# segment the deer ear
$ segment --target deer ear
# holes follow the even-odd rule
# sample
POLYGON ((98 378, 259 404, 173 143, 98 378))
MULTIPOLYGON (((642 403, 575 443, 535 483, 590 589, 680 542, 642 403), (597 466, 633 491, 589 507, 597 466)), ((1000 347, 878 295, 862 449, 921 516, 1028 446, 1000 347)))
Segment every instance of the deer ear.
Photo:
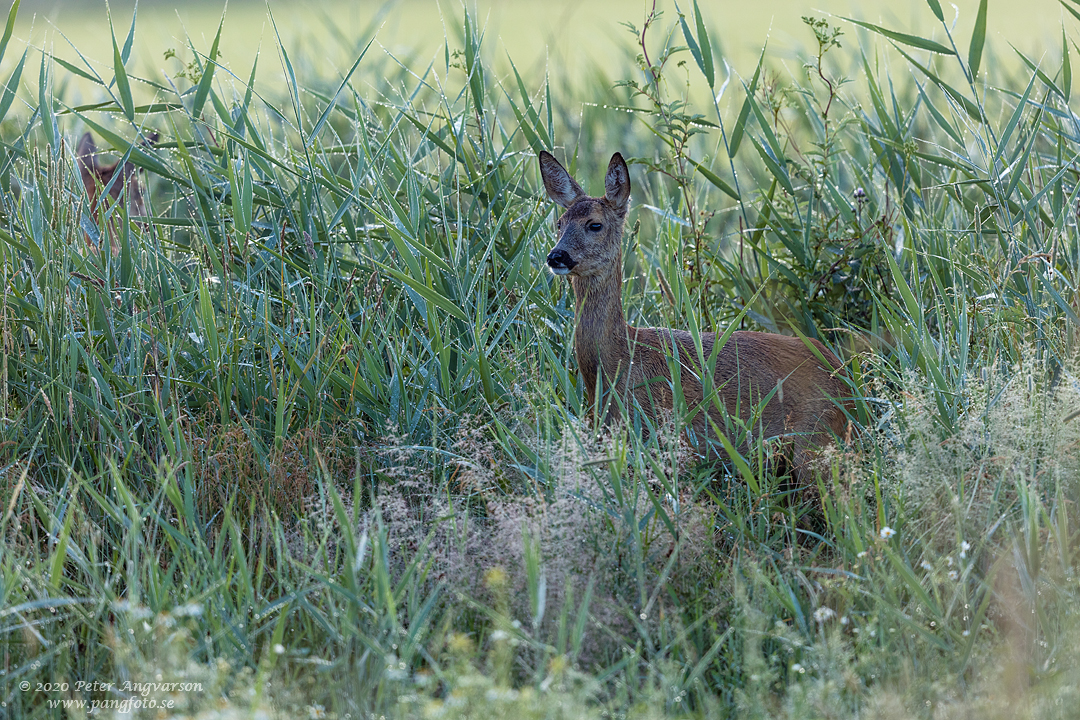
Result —
POLYGON ((87 132, 80 139, 77 145, 76 152, 76 157, 81 168, 91 171, 96 167, 96 157, 97 149, 91 133, 87 132))
POLYGON ((605 179, 606 198, 617 208, 625 211, 630 195, 630 183, 627 165, 620 153, 616 152, 610 160, 605 179))
POLYGON ((585 196, 584 192, 557 160, 549 153, 541 150, 539 157, 542 179, 548 195, 553 201, 564 208, 568 208, 578 199, 585 196))
POLYGON ((101 167, 97 158, 97 148, 91 134, 87 132, 80 139, 77 145, 76 152, 77 164, 84 187, 88 196, 92 201, 96 201, 98 190, 98 184, 102 177, 101 167))

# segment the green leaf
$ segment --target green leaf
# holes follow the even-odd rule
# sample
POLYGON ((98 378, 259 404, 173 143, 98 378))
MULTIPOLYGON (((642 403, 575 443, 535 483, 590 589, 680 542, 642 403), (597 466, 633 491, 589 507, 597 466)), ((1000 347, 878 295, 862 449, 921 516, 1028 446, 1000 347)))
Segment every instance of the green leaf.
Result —
POLYGON ((708 417, 714 434, 722 445, 726 453, 735 466, 738 473, 746 485, 753 490, 758 486, 758 482, 757 477, 747 461, 735 448, 724 432, 710 414, 708 417))
POLYGON ((923 327, 923 312, 921 302, 916 298, 891 252, 884 252, 885 256, 895 282, 896 288, 904 303, 909 321, 915 323, 915 327, 923 327))
POLYGON ((684 15, 676 2, 675 5, 679 18, 679 22, 688 48, 702 72, 704 73, 704 66, 700 48, 687 23, 684 15))
POLYGON ((715 83, 715 71, 712 53, 711 43, 706 26, 698 5, 698 1, 694 0, 694 11, 697 28, 699 45, 701 49, 702 60, 704 65, 703 69, 710 87, 713 88, 715 83))
POLYGON ((756 87, 761 73, 766 45, 762 49, 754 75, 750 84, 746 91, 747 94, 735 125, 732 131, 728 152, 730 157, 734 158, 737 154, 745 129, 745 125, 749 118, 751 110, 751 99, 756 91, 756 87))
POLYGON ((465 31, 464 44, 466 71, 468 78, 472 101, 478 117, 483 117, 485 113, 484 107, 486 99, 484 73, 484 66, 480 56, 480 49, 483 38, 483 33, 478 37, 476 33, 475 21, 466 9, 464 27, 465 31))
POLYGON ((1031 60, 1010 43, 1010 47, 1020 56, 1022 60, 1044 84, 1060 97, 1064 98, 1065 94, 1057 85, 1054 81, 1050 78, 1031 60))
POLYGON ((890 39, 900 43, 939 54, 950 55, 955 54, 953 50, 936 42, 916 36, 889 30, 873 24, 844 17, 844 19, 855 24, 865 27, 890 39))
POLYGON ((192 108, 192 116, 197 119, 200 117, 211 88, 214 71, 216 67, 216 61, 221 34, 224 21, 224 13, 221 18, 217 32, 204 68, 203 74, 198 86, 192 108))
MULTIPOLYGON (((89 112, 93 111, 110 113, 123 112, 123 108, 119 106, 113 100, 75 107, 64 110, 57 114, 63 115, 81 112, 89 112)), ((183 105, 179 103, 154 103, 134 107, 134 112, 138 115, 167 113, 183 109, 183 105)))
POLYGON ((740 200, 739 194, 725 181, 702 164, 690 158, 687 158, 695 167, 709 182, 736 201, 740 200))
POLYGON ((984 118, 980 107, 975 103, 966 97, 959 91, 946 83, 924 66, 899 47, 894 45, 898 51, 911 63, 921 71, 936 85, 944 92, 954 100, 960 104, 963 108, 974 120, 982 122, 984 118))
POLYGON ((121 57, 124 64, 129 60, 135 31, 137 12, 137 1, 133 10, 132 21, 123 47, 121 51, 121 57))
MULTIPOLYGON (((459 162, 462 161, 456 150, 452 147, 436 133, 431 130, 429 125, 425 125, 423 122, 406 112, 402 112, 402 115, 408 120, 424 134, 426 138, 432 142, 449 155, 459 162)), ((432 121, 434 123, 434 116, 432 121)))
POLYGON ((70 72, 99 85, 104 85, 101 79, 89 73, 54 55, 49 56, 52 61, 60 65, 70 72))
POLYGON ((780 183, 785 190, 792 196, 795 194, 790 178, 786 169, 783 165, 784 161, 774 156, 769 148, 758 142, 752 135, 751 140, 770 172, 780 183))
POLYGON ((452 301, 421 282, 406 274, 375 261, 376 265, 391 276, 407 285, 424 299, 464 322, 468 322, 469 319, 465 312, 452 301))
POLYGON ((198 285, 199 305, 198 309, 199 317, 199 322, 205 335, 204 339, 211 362, 217 364, 222 358, 221 346, 216 322, 217 318, 207 281, 201 278, 198 285))
POLYGON ((10 8, 4 34, 0 42, 0 62, 2 62, 4 54, 6 50, 12 35, 17 13, 21 0, 15 0, 10 8))
POLYGON ((338 98, 368 50, 374 41, 374 36, 364 48, 340 84, 309 135, 305 146, 310 146, 315 139, 325 123, 336 104, 338 98))
POLYGON ((56 123, 50 94, 49 81, 50 77, 46 63, 46 55, 42 53, 41 65, 39 73, 39 110, 41 118, 42 128, 48 141, 52 146, 53 153, 59 152, 59 134, 56 123))
POLYGON ((120 103, 123 109, 125 115, 129 121, 134 121, 134 105, 129 81, 124 65, 124 61, 120 49, 117 44, 115 34, 113 31, 111 17, 110 18, 110 29, 114 54, 114 74, 116 85, 120 98, 120 103))
POLYGON ((971 74, 973 79, 977 77, 981 62, 982 53, 984 48, 986 28, 987 0, 981 0, 969 48, 969 54, 968 61, 971 74))
POLYGON ((696 0, 694 0, 695 15, 698 35, 701 39, 700 43, 694 36, 687 23, 684 15, 676 2, 676 9, 679 15, 679 21, 687 46, 711 88, 714 86, 715 80, 714 70, 707 32, 704 26, 696 0))
POLYGON ((504 93, 518 121, 518 126, 534 153, 539 154, 541 150, 546 150, 548 146, 542 141, 537 133, 536 126, 531 125, 525 113, 519 108, 517 104, 507 91, 504 88, 504 93))
POLYGON ((1080 12, 1066 4, 1063 0, 1059 0, 1064 8, 1070 12, 1077 20, 1080 20, 1080 12))
POLYGON ((922 84, 917 82, 917 86, 924 105, 929 111, 937 124, 951 137, 956 141, 958 145, 963 146, 964 143, 959 133, 946 119, 931 102, 924 90, 922 84))
MULTIPOLYGON (((536 134, 544 149, 553 148, 554 146, 547 129, 543 124, 533 105, 526 87, 515 65, 508 55, 508 60, 514 73, 525 114, 529 121, 531 130, 536 134)), ((509 99, 509 93, 505 93, 509 99)), ((514 107, 516 113, 518 108, 514 107)))
POLYGON ((930 7, 932 11, 938 19, 939 21, 944 22, 943 12, 940 3, 936 0, 927 0, 930 7))
POLYGON ((1030 94, 1038 75, 1033 74, 1023 95, 1017 105, 1000 137, 998 147, 993 158, 993 165, 997 163, 1006 148, 1007 144, 1023 113, 1027 106, 1030 94))
POLYGON ((75 492, 67 505, 64 522, 55 546, 55 550, 50 569, 50 582, 54 589, 58 589, 62 586, 64 579, 64 566, 68 552, 68 544, 71 533, 71 528, 75 513, 74 508, 74 500, 75 492))
POLYGON ((246 88, 243 104, 238 113, 233 128, 233 133, 241 137, 245 136, 244 127, 251 102, 258 61, 258 53, 255 58, 246 88))
MULTIPOLYGON (((1035 143, 1039 135, 1037 132, 1033 132, 1024 152, 1023 157, 1017 162, 1012 163, 1012 175, 1004 196, 1006 199, 1011 198, 1013 192, 1020 181, 1035 143)), ((1039 127, 1043 111, 1041 107, 1035 122, 1035 127, 1039 127)), ((1043 107, 1045 107, 1045 98, 1044 96, 1043 107)))
POLYGON ((1069 303, 1065 301, 1058 291, 1054 288, 1051 282, 1046 278, 1042 272, 1036 272, 1035 275, 1043 286, 1051 296, 1059 308, 1074 325, 1080 326, 1080 319, 1069 303))
POLYGON ((751 96, 749 96, 751 107, 765 136, 767 142, 771 152, 770 153, 776 161, 786 165, 786 158, 778 138, 771 128, 758 103, 751 96))
POLYGON ((238 160, 229 162, 230 197, 232 206, 234 223, 239 237, 245 237, 251 229, 253 199, 251 167, 246 152, 242 152, 238 160))
POLYGON ((1061 88, 1064 93, 1064 99, 1067 104, 1070 101, 1072 80, 1071 65, 1066 36, 1063 27, 1062 32, 1062 66, 1061 70, 1062 80, 1062 84, 1061 88))
POLYGON ((23 55, 5 86, 3 94, 0 98, 0 121, 3 120, 13 101, 15 93, 18 88, 27 55, 29 50, 27 48, 23 55))

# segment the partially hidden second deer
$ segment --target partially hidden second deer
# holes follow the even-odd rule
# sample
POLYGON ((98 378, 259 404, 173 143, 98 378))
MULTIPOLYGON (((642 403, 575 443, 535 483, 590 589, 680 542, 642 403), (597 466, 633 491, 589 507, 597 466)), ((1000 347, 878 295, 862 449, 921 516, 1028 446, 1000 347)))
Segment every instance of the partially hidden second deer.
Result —
MULTIPOLYGON (((689 332, 665 328, 638 328, 627 325, 622 304, 622 238, 631 192, 628 168, 620 153, 613 154, 606 172, 604 197, 589 197, 552 154, 541 152, 539 158, 544 186, 550 198, 566 210, 557 221, 558 242, 546 259, 552 273, 567 277, 574 292, 576 320, 573 348, 591 408, 596 406, 598 392, 607 421, 618 418, 621 407, 637 406, 654 421, 674 408, 672 369, 676 369, 686 407, 693 412, 687 432, 705 456, 725 457, 716 435, 740 422, 762 438, 780 438, 788 450, 793 475, 807 474, 820 449, 847 433, 852 391, 836 356, 820 342, 764 332, 736 331, 716 353, 711 383, 702 383, 702 360, 710 367, 718 334, 701 332, 701 356, 689 332), (703 397, 710 384, 710 397, 703 397)), ((733 446, 740 453, 746 449, 745 441, 733 446)))
MULTIPOLYGON (((88 132, 81 137, 76 150, 77 161, 81 177, 89 202, 89 212, 95 223, 106 208, 124 197, 129 216, 146 216, 147 212, 138 176, 138 169, 131 161, 106 163, 101 160, 92 135, 88 132), (108 192, 102 198, 103 190, 108 192)), ((119 254, 120 248, 117 238, 120 232, 118 219, 112 218, 107 225, 107 231, 113 255, 119 254)), ((140 144, 152 148, 158 137, 156 132, 150 132, 140 144)))

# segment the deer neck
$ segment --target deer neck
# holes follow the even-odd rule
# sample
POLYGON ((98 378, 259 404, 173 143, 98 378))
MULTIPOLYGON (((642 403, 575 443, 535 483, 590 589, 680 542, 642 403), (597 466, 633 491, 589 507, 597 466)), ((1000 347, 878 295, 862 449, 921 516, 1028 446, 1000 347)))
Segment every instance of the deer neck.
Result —
POLYGON ((590 395, 593 395, 598 368, 603 367, 608 383, 615 380, 616 366, 628 356, 628 333, 621 297, 621 260, 612 272, 605 276, 571 277, 571 284, 574 290, 576 319, 575 342, 575 354, 590 395))

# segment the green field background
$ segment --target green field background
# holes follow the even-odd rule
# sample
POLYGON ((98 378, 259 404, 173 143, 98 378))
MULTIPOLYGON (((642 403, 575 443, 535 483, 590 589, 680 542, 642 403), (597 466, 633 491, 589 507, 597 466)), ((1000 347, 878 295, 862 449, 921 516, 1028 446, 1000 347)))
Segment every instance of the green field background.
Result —
MULTIPOLYGON (((467 5, 485 30, 485 45, 496 60, 510 56, 520 69, 541 72, 547 67, 560 78, 593 65, 616 67, 627 50, 625 21, 640 25, 648 3, 631 0, 547 0, 481 0, 467 5)), ((355 57, 352 45, 376 32, 376 43, 410 66, 443 52, 444 26, 454 27, 464 5, 454 0, 400 0, 396 2, 286 2, 272 0, 268 3, 285 46, 303 49, 309 62, 324 61, 328 70, 347 68, 355 57)), ((713 39, 734 69, 746 74, 766 40, 771 45, 770 55, 798 62, 795 53, 809 38, 801 19, 804 15, 852 17, 942 39, 924 2, 867 3, 848 0, 725 0, 699 3, 711 27, 718 29, 713 39)), ((26 0, 20 13, 17 37, 72 62, 79 58, 72 46, 89 58, 111 67, 111 47, 105 3, 99 0, 26 0)), ((202 53, 209 46, 226 4, 219 1, 178 2, 139 2, 134 71, 162 67, 165 52, 173 48, 183 58, 187 35, 202 53)), ((1038 61, 1047 48, 1059 48, 1061 24, 1074 22, 1055 0, 998 1, 989 3, 987 42, 998 51, 997 57, 1009 57, 1009 43, 1038 61)), ((221 50, 225 64, 238 63, 236 70, 246 72, 257 50, 275 48, 275 30, 263 2, 234 0, 227 5, 221 50)), ((110 3, 118 35, 127 31, 134 2, 110 3)), ((963 34, 977 11, 978 0, 957 0, 963 34)), ((281 75, 280 62, 262 60, 259 80, 270 81, 281 75)), ((947 15, 957 11, 944 3, 947 15)), ((7 64, 18 55, 8 54, 7 64)))

